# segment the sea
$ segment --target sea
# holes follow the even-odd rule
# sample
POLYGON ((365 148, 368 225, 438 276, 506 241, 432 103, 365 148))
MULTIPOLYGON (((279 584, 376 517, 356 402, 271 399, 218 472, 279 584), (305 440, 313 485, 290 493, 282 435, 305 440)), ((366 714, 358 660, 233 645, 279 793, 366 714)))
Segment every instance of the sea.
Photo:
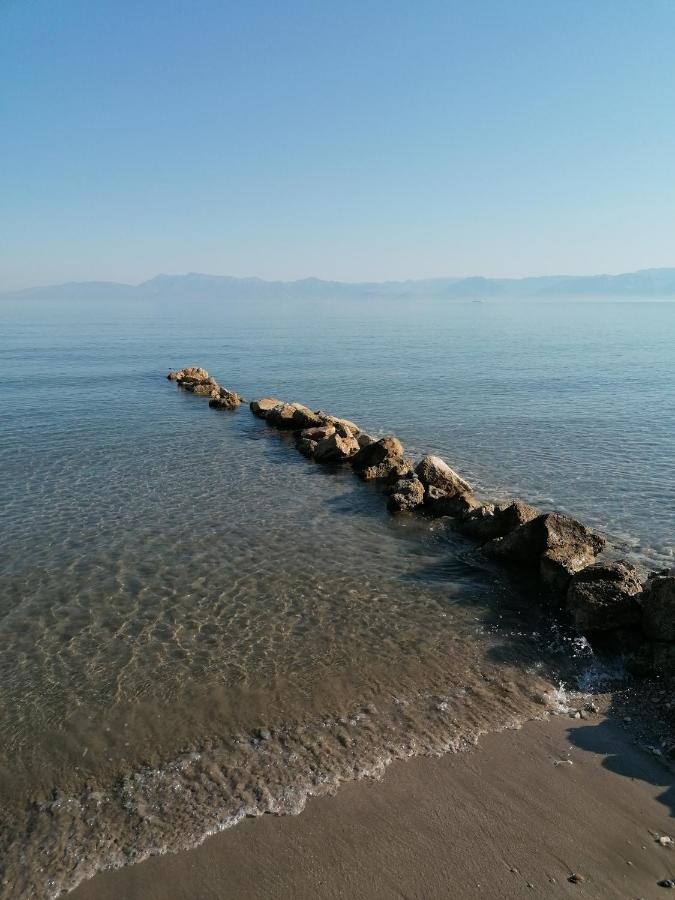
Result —
POLYGON ((165 379, 168 369, 197 364, 247 399, 271 395, 353 420, 372 435, 396 434, 411 457, 439 454, 487 500, 514 498, 574 515, 609 539, 611 555, 631 560, 644 571, 672 566, 675 513, 675 303, 645 301, 469 302, 398 298, 185 302, 160 296, 139 300, 0 300, 0 857, 2 898, 53 898, 101 869, 131 864, 153 854, 186 849, 249 815, 299 813, 309 797, 334 792, 343 781, 379 776, 393 759, 471 749, 482 735, 552 713, 602 662, 542 606, 529 585, 486 561, 450 520, 388 514, 382 488, 359 481, 348 467, 323 467, 297 453, 292 435, 275 432, 243 406, 232 412, 219 411, 165 379))

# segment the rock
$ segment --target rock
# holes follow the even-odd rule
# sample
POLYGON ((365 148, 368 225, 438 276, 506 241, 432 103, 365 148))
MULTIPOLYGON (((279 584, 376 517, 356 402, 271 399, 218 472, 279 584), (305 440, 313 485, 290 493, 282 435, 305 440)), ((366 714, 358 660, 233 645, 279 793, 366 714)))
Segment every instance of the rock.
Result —
MULTIPOLYGON (((187 388, 192 392, 197 395, 206 396, 210 396, 214 390, 214 384, 210 382, 203 382, 199 383, 193 383, 187 388)), ((216 384, 215 388, 217 388, 216 384)))
POLYGON ((322 410, 318 410, 314 414, 321 420, 320 424, 329 424, 335 426, 341 425, 347 429, 352 435, 356 436, 361 430, 359 426, 349 420, 333 416, 322 410))
POLYGON ((472 492, 471 486, 464 480, 439 457, 435 456, 425 456, 416 467, 415 472, 426 487, 434 486, 441 489, 447 494, 472 492))
POLYGON ((441 488, 431 485, 425 489, 425 508, 428 513, 437 517, 444 516, 463 517, 481 505, 471 491, 456 491, 452 493, 447 493, 441 488))
POLYGON ((335 428, 330 425, 325 425, 323 426, 313 427, 305 429, 300 432, 300 438, 306 438, 315 441, 319 441, 335 433, 335 428))
POLYGON ((559 512, 540 515, 516 528, 507 535, 489 541, 483 547, 484 552, 496 559, 534 569, 538 568, 545 587, 555 595, 565 596, 571 575, 590 564, 606 544, 603 538, 593 533, 581 523, 559 512))
POLYGON ((584 876, 577 873, 573 873, 567 878, 568 882, 575 884, 584 883, 586 879, 584 876))
POLYGON ((299 437, 297 446, 300 452, 304 455, 310 457, 314 456, 319 441, 304 437, 299 437))
POLYGON ((271 411, 283 403, 275 398, 268 398, 270 397, 251 401, 250 408, 253 414, 261 418, 266 419, 271 411))
POLYGON ((380 439, 360 448, 357 453, 351 461, 354 471, 366 480, 375 480, 389 478, 395 469, 398 477, 401 473, 397 470, 403 458, 403 447, 400 441, 392 436, 386 436, 380 439))
POLYGON ((517 500, 496 504, 485 504, 471 510, 460 523, 460 530, 465 534, 483 542, 504 536, 512 531, 520 525, 535 518, 538 514, 538 510, 522 501, 517 500))
POLYGON ((582 569, 572 576, 567 592, 566 607, 570 614, 578 631, 585 633, 611 630, 640 624, 641 612, 637 597, 643 589, 636 568, 626 562, 608 562, 596 563, 582 569))
POLYGON ((423 484, 417 477, 400 479, 396 482, 387 502, 388 509, 392 512, 397 512, 410 511, 422 505, 424 501, 425 490, 423 484))
POLYGON ((409 478, 414 475, 414 471, 412 463, 409 459, 403 458, 394 457, 386 459, 377 466, 371 466, 359 473, 360 477, 366 481, 382 481, 388 484, 392 484, 401 479, 409 478))
POLYGON ((176 381, 180 379, 181 375, 181 373, 177 371, 172 370, 170 370, 166 378, 172 381, 176 381))
POLYGON ((651 576, 646 583, 641 598, 643 617, 642 621, 645 634, 654 641, 675 641, 675 573, 671 572, 667 574, 659 574, 651 576))
POLYGON ((326 463, 342 462, 357 454, 359 449, 357 441, 348 429, 341 428, 317 443, 317 445, 314 449, 314 457, 317 462, 326 463))
POLYGON ((364 432, 359 432, 356 436, 360 449, 362 449, 370 444, 375 443, 376 439, 370 435, 364 432))
POLYGON ((223 410, 232 410, 238 408, 243 400, 238 394, 220 386, 217 390, 212 393, 209 403, 210 407, 223 410))
POLYGON ((297 427, 295 423, 294 417, 296 413, 296 407, 292 404, 288 404, 282 402, 270 409, 265 417, 268 424, 280 429, 293 429, 297 427))
POLYGON ((314 427, 319 427, 325 424, 322 417, 307 407, 297 403, 292 403, 295 410, 293 417, 293 427, 299 429, 306 429, 314 427))

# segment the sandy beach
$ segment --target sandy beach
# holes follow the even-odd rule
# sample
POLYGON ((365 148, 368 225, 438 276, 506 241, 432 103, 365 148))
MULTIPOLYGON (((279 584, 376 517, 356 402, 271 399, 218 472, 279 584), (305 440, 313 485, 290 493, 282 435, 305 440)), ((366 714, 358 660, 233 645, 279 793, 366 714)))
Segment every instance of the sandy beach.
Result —
POLYGON ((382 781, 346 783, 335 796, 311 800, 300 816, 252 818, 185 853, 156 857, 125 869, 102 873, 73 891, 72 900, 214 900, 218 898, 309 897, 448 897, 477 898, 526 897, 655 898, 667 895, 659 880, 675 877, 675 851, 658 843, 658 836, 673 834, 675 801, 672 773, 611 720, 598 716, 585 721, 559 717, 546 722, 531 722, 520 730, 484 736, 474 751, 437 758, 419 758, 390 765, 382 781), (568 880, 573 873, 582 877, 576 883, 568 880))

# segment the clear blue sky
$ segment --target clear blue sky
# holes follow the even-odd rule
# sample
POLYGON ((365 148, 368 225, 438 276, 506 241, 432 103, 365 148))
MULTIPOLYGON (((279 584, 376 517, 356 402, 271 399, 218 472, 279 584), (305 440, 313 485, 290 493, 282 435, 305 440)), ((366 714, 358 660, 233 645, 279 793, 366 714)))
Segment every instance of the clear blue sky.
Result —
POLYGON ((452 0, 401 2, 397 0, 267 0, 0 0, 0 290, 51 282, 97 278, 137 282, 160 272, 196 271, 287 278, 311 275, 352 280, 476 274, 495 275, 614 272, 675 263, 675 2, 671 0, 452 0))

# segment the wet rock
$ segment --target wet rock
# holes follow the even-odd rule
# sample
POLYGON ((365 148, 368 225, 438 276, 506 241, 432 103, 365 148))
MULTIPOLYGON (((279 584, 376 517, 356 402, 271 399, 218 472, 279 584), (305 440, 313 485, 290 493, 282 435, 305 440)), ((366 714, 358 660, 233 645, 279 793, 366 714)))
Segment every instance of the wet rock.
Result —
POLYGON ((217 384, 207 381, 208 382, 193 383, 185 387, 196 395, 205 396, 210 396, 218 388, 217 384))
POLYGON ((283 403, 275 398, 271 398, 267 397, 251 401, 250 408, 253 414, 261 418, 266 419, 272 411, 283 403))
POLYGON ((447 494, 472 492, 472 487, 439 457, 429 455, 424 457, 416 467, 415 472, 425 486, 440 488, 447 494))
POLYGON ((168 379, 174 381, 182 381, 188 379, 192 379, 196 382, 206 381, 209 377, 208 372, 204 369, 200 367, 189 366, 176 371, 170 371, 167 376, 168 379))
POLYGON ((331 415, 322 410, 318 410, 314 414, 321 420, 319 424, 324 424, 336 426, 341 426, 347 429, 352 435, 356 436, 361 430, 359 426, 349 420, 331 415))
POLYGON ((293 416, 293 427, 300 429, 306 429, 324 426, 324 420, 316 413, 307 407, 297 404, 292 404, 295 408, 295 412, 293 416))
POLYGON ((421 506, 424 502, 425 491, 424 486, 417 477, 400 479, 395 484, 387 502, 388 509, 392 512, 401 512, 413 510, 421 506))
POLYGON ((449 493, 438 487, 431 485, 426 488, 425 495, 425 509, 431 515, 437 517, 445 516, 458 517, 463 517, 481 505, 471 491, 456 491, 449 493))
POLYGON ((605 562, 593 564, 580 570, 572 576, 567 592, 566 607, 570 613, 577 629, 582 633, 611 630, 640 624, 641 612, 637 597, 642 592, 642 586, 635 567, 625 562, 605 562))
POLYGON ((539 516, 519 526, 505 536, 491 540, 483 546, 483 552, 506 563, 517 564, 527 568, 538 569, 544 586, 554 595, 564 598, 571 577, 574 573, 594 562, 596 556, 606 545, 604 539, 592 532, 580 522, 560 513, 547 513, 539 516))
POLYGON ((279 403, 267 412, 266 421, 271 425, 280 429, 292 429, 296 428, 295 420, 296 408, 295 404, 279 403))
POLYGON ((325 426, 313 427, 302 430, 300 434, 300 438, 308 439, 317 442, 335 433, 335 427, 328 425, 323 425, 325 426))
POLYGON ((536 508, 521 501, 517 500, 496 504, 485 504, 471 510, 460 523, 460 530, 465 534, 479 541, 483 542, 504 536, 512 531, 520 525, 532 520, 539 514, 536 508))
POLYGON ((298 438, 298 450, 304 455, 308 457, 313 457, 319 442, 315 440, 302 436, 298 438))
POLYGON ((641 600, 643 615, 643 628, 647 636, 655 641, 675 642, 675 572, 670 571, 666 574, 659 573, 650 577, 645 585, 641 600))
POLYGON ((410 464, 403 460, 403 447, 400 441, 392 436, 386 436, 359 449, 357 453, 351 461, 354 471, 365 480, 379 480, 392 479, 396 480, 411 469, 410 464))
POLYGON ((362 449, 367 446, 375 442, 376 439, 370 435, 364 432, 359 432, 356 436, 360 449, 362 449))
POLYGON ((210 407, 223 410, 232 410, 237 408, 241 405, 242 399, 238 394, 220 386, 217 390, 212 393, 209 403, 210 407))
POLYGON ((395 484, 398 480, 409 478, 414 475, 414 471, 412 463, 409 459, 393 457, 385 460, 377 466, 370 466, 359 473, 360 477, 366 481, 381 481, 388 485, 395 484))
POLYGON ((337 463, 346 461, 355 455, 359 450, 358 443, 351 432, 345 428, 339 427, 335 432, 317 443, 317 445, 314 449, 314 457, 317 462, 326 463, 337 463))

